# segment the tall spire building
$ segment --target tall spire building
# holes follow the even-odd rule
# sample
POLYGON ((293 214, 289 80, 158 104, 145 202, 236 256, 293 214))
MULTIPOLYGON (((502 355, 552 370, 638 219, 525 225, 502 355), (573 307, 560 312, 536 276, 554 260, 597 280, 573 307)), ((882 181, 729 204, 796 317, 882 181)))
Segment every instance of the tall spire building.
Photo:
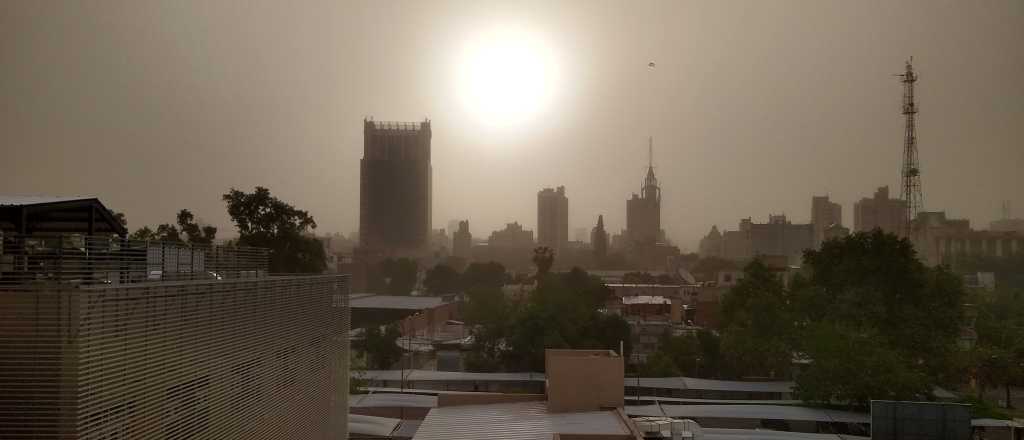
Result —
POLYGON ((634 193, 627 203, 627 237, 632 245, 644 245, 653 244, 664 241, 664 234, 661 229, 660 218, 660 209, 661 191, 653 167, 653 140, 649 137, 649 166, 639 194, 634 193))

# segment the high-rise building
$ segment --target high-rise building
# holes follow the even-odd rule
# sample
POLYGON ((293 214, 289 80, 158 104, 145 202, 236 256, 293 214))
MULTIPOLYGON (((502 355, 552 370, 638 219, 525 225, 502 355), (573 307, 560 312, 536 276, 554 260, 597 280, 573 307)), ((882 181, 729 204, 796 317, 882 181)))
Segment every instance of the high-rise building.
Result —
POLYGON ((0 265, 0 354, 0 437, 6 440, 33 439, 333 439, 346 437, 348 378, 348 277, 344 275, 268 276, 266 250, 132 241, 105 236, 4 236, 3 256, 18 261, 39 256, 34 247, 75 243, 62 254, 49 254, 47 265, 0 265))
POLYGON ((546 188, 538 192, 537 197, 537 241, 539 246, 546 246, 558 252, 566 250, 568 241, 568 200, 566 196, 564 186, 560 186, 556 189, 546 188))
MULTIPOLYGON (((664 234, 661 229, 660 218, 660 206, 661 194, 659 185, 653 169, 652 152, 648 169, 639 195, 634 193, 627 203, 627 236, 632 245, 650 245, 664 241, 664 234)), ((652 151, 652 142, 650 146, 652 151)))
POLYGON ((429 121, 417 123, 364 120, 364 151, 361 163, 360 196, 360 246, 370 253, 421 253, 429 246, 431 228, 431 126, 429 121))
POLYGON ((866 232, 878 228, 885 232, 897 234, 902 234, 905 228, 906 202, 901 199, 890 199, 888 186, 878 187, 872 198, 863 198, 854 204, 854 232, 866 232))
POLYGON ((596 225, 591 232, 591 237, 590 239, 596 261, 599 265, 605 257, 606 259, 609 242, 609 235, 604 228, 603 215, 600 214, 596 225))
POLYGON ((471 256, 472 240, 472 236, 469 230, 469 224, 467 220, 457 222, 458 228, 453 235, 453 255, 457 257, 463 258, 468 260, 471 256))
POLYGON ((830 201, 829 196, 812 196, 811 223, 814 229, 814 245, 817 249, 824 240, 826 231, 831 225, 842 225, 842 209, 841 205, 830 201))

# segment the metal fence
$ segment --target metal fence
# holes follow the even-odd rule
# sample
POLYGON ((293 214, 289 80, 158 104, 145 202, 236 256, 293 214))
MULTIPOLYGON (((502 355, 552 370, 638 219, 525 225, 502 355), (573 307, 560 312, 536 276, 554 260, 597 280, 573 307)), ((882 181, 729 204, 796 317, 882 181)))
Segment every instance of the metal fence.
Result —
POLYGON ((29 236, 0 233, 0 286, 35 284, 126 284, 144 282, 207 279, 253 278, 266 275, 268 267, 268 250, 261 248, 131 240, 116 237, 75 235, 29 236))

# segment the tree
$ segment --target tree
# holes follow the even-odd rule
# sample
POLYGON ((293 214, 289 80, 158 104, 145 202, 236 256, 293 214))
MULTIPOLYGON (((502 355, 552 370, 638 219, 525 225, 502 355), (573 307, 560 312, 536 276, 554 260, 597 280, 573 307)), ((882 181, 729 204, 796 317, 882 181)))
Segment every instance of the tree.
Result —
POLYGON ((416 286, 418 273, 418 266, 416 262, 408 258, 396 258, 387 257, 373 267, 369 276, 369 290, 373 292, 391 295, 409 295, 416 286))
POLYGON ((118 221, 122 227, 127 227, 127 220, 126 215, 122 212, 117 212, 108 208, 108 211, 114 219, 118 221))
POLYGON ((741 376, 762 376, 773 377, 785 374, 792 358, 794 342, 794 315, 783 284, 760 259, 754 259, 744 270, 745 276, 728 293, 722 301, 721 307, 723 331, 721 349, 734 374, 741 376))
POLYGON ((455 269, 450 266, 442 264, 438 264, 426 272, 423 284, 427 292, 433 295, 438 295, 458 292, 460 285, 460 275, 455 269))
POLYGON ((156 234, 153 230, 148 227, 143 227, 138 229, 127 237, 132 240, 140 240, 147 241, 156 240, 156 234))
POLYGON ((492 262, 482 263, 476 262, 469 264, 463 273, 460 279, 461 289, 465 291, 478 287, 487 287, 500 288, 504 286, 508 278, 504 266, 497 262, 492 262))
POLYGON ((977 309, 977 316, 974 327, 977 334, 977 342, 971 354, 970 365, 976 375, 979 387, 979 399, 983 398, 985 386, 1004 387, 1006 404, 1012 405, 1011 385, 1024 383, 1024 290, 1001 288, 992 293, 980 292, 975 294, 971 301, 977 309))
POLYGON ((962 305, 965 293, 959 278, 943 267, 927 268, 918 260, 912 245, 908 240, 878 230, 868 233, 856 233, 842 239, 826 241, 819 251, 807 250, 803 256, 810 278, 795 283, 790 297, 800 331, 803 351, 811 361, 806 371, 796 378, 798 396, 806 400, 822 402, 843 402, 864 406, 869 399, 918 399, 927 397, 951 363, 957 338, 962 327, 962 305))
POLYGON ((537 268, 537 278, 540 280, 549 273, 554 262, 555 256, 554 250, 546 246, 541 246, 533 249, 533 254, 532 261, 537 268))
POLYGON ((238 244, 246 246, 269 248, 269 268, 272 273, 320 273, 326 268, 326 256, 323 246, 317 238, 308 235, 309 231, 316 228, 316 222, 306 211, 300 210, 272 196, 267 188, 257 186, 253 193, 246 193, 233 188, 223 196, 230 217, 238 229, 239 235, 238 244))
POLYGON ((193 244, 212 244, 215 238, 217 232, 217 228, 209 225, 200 225, 194 221, 194 216, 188 209, 182 209, 177 215, 177 223, 180 230, 186 237, 187 242, 193 244))
POLYGON ((397 324, 392 323, 384 326, 383 330, 377 326, 371 326, 365 329, 364 338, 356 347, 366 354, 369 360, 369 364, 376 369, 389 369, 402 358, 403 349, 397 345, 397 341, 400 336, 400 332, 397 324))

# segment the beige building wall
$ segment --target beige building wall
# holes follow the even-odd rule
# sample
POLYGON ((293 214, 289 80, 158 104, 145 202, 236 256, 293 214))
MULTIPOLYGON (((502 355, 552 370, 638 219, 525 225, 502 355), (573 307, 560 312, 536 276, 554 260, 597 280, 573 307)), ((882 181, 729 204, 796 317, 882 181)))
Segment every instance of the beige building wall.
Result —
POLYGON ((547 391, 549 412, 570 412, 595 411, 604 408, 616 408, 624 406, 623 388, 624 369, 623 358, 614 352, 607 350, 561 350, 547 349, 545 353, 545 370, 548 378, 547 391))
POLYGON ((5 440, 36 439, 343 439, 347 431, 348 343, 347 276, 327 275, 203 281, 165 282, 93 287, 55 286, 51 289, 20 287, 0 292, 0 351, 6 361, 0 364, 0 438, 5 440))

